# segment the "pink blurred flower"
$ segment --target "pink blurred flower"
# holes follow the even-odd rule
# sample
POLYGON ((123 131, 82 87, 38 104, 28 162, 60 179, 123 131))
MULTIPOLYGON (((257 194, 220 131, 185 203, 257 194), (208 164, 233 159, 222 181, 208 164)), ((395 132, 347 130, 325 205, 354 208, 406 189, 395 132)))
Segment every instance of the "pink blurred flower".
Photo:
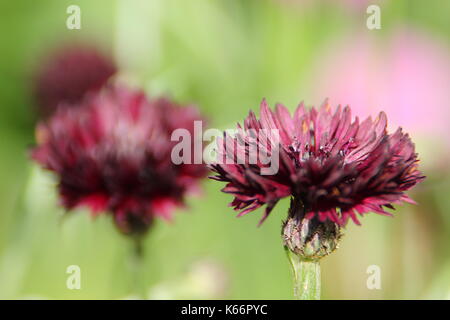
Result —
POLYGON ((428 146, 450 148, 450 129, 449 125, 450 111, 448 104, 450 96, 450 70, 448 49, 424 35, 411 30, 399 29, 385 42, 367 33, 363 35, 355 36, 340 41, 338 45, 330 46, 325 55, 316 59, 321 62, 313 73, 319 75, 312 93, 317 100, 327 95, 333 103, 345 103, 350 105, 355 114, 364 117, 374 113, 379 110, 383 110, 390 115, 390 129, 401 126, 419 140, 418 147, 420 151, 428 146))

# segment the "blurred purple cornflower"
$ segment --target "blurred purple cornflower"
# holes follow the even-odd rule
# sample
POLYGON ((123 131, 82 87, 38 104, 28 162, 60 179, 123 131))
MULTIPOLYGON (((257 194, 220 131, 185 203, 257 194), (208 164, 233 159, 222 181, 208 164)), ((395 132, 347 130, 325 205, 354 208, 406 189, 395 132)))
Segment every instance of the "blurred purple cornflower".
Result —
POLYGON ((97 91, 104 86, 111 77, 116 73, 117 69, 115 64, 110 57, 105 55, 93 46, 84 44, 73 44, 60 47, 55 50, 48 55, 39 67, 33 79, 34 95, 39 112, 42 116, 46 117, 52 114, 62 102, 66 105, 76 105, 81 101, 85 94, 91 91, 97 91))
POLYGON ((349 218, 359 225, 357 216, 370 212, 391 216, 384 208, 393 208, 392 204, 403 202, 414 202, 404 193, 424 178, 418 169, 418 159, 409 136, 399 128, 392 134, 387 134, 387 117, 382 111, 375 120, 368 118, 360 123, 358 117, 352 120, 350 107, 331 109, 327 102, 319 109, 306 110, 302 103, 296 110, 292 117, 283 105, 278 104, 274 112, 269 108, 265 100, 261 103, 260 121, 252 111, 244 122, 244 127, 234 137, 226 134, 219 144, 219 157, 235 157, 237 153, 249 155, 252 143, 270 151, 278 147, 279 157, 279 171, 272 175, 260 175, 261 164, 239 163, 215 163, 211 168, 218 174, 211 178, 228 183, 222 191, 235 196, 231 206, 240 211, 239 217, 266 204, 265 212, 261 220, 263 222, 280 199, 291 196, 294 202, 301 204, 304 217, 309 220, 314 219, 319 222, 330 221, 340 226, 344 226, 349 218), (253 129, 259 132, 266 130, 278 130, 280 139, 267 144, 253 134, 246 135, 244 131, 253 129), (225 150, 232 145, 236 146, 234 155, 225 150))
POLYGON ((194 120, 203 121, 198 109, 192 106, 183 107, 167 99, 148 99, 143 92, 129 89, 122 86, 105 86, 101 91, 88 93, 80 104, 75 105, 63 103, 52 117, 40 123, 37 130, 37 145, 32 151, 32 158, 46 169, 54 172, 58 180, 58 187, 62 205, 67 209, 83 206, 88 207, 94 215, 103 212, 111 213, 115 223, 121 232, 134 235, 145 233, 156 217, 171 219, 174 208, 185 206, 185 196, 198 190, 200 179, 206 175, 206 169, 203 165, 187 164, 174 164, 171 159, 171 153, 174 143, 170 140, 173 129, 184 128, 191 132, 194 120))

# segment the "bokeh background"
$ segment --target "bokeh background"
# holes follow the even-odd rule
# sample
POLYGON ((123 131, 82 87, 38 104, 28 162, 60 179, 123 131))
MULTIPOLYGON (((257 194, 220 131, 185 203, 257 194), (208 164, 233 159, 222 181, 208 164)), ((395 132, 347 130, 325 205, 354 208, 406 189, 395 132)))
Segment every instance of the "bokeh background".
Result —
POLYGON ((449 74, 450 2, 446 0, 317 1, 285 0, 133 0, 59 1, 1 0, 0 8, 0 298, 85 299, 120 299, 144 297, 151 299, 204 298, 251 299, 290 299, 292 295, 291 275, 280 237, 281 222, 287 213, 288 200, 282 201, 262 227, 256 228, 259 212, 237 219, 227 204, 232 198, 219 192, 221 184, 205 180, 203 196, 189 199, 189 212, 180 212, 172 224, 159 221, 145 240, 145 259, 139 277, 140 296, 136 291, 130 241, 116 231, 109 216, 101 216, 94 220, 83 209, 66 216, 57 203, 54 178, 31 163, 27 151, 34 142, 35 111, 31 89, 32 75, 48 51, 57 46, 78 41, 93 43, 113 56, 120 69, 119 80, 144 88, 151 95, 168 94, 180 102, 194 102, 210 119, 210 125, 222 129, 232 127, 244 118, 250 109, 257 109, 262 98, 266 97, 271 105, 281 101, 292 110, 303 99, 307 105, 320 104, 327 96, 332 104, 349 104, 360 116, 375 115, 381 110, 387 111, 391 130, 401 125, 412 137, 421 156, 422 168, 428 179, 409 194, 420 204, 399 206, 393 219, 371 214, 362 219, 362 227, 348 225, 340 250, 322 261, 323 299, 450 299, 450 156, 450 87, 449 74), (66 267, 77 264, 81 269, 81 290, 69 290, 66 286, 66 267), (81 7, 81 30, 66 29, 67 7, 73 3, 81 7), (369 30, 366 26, 368 4, 378 4, 381 9, 381 30, 369 30), (370 264, 381 268, 382 286, 380 290, 369 290, 366 284, 370 264))

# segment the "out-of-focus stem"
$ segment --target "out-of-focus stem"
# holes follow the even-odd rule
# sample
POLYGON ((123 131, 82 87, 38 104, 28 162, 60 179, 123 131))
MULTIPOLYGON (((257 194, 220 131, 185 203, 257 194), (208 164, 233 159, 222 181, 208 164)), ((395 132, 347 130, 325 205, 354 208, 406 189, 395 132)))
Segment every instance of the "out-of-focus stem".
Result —
POLYGON ((143 240, 141 236, 136 236, 133 240, 133 244, 131 261, 133 272, 133 290, 136 295, 143 299, 147 298, 146 297, 146 290, 144 276, 143 271, 144 255, 143 244, 143 240))

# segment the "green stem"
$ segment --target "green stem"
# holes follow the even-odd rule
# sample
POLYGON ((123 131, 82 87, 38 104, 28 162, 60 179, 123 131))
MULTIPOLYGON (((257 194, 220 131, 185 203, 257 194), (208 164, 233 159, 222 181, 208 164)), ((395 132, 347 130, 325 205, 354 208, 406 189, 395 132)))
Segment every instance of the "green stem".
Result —
POLYGON ((292 252, 288 249, 286 249, 287 253, 293 272, 294 291, 294 295, 295 299, 300 300, 320 300, 320 291, 321 287, 320 272, 320 264, 318 260, 309 260, 301 258, 300 256, 292 252))

